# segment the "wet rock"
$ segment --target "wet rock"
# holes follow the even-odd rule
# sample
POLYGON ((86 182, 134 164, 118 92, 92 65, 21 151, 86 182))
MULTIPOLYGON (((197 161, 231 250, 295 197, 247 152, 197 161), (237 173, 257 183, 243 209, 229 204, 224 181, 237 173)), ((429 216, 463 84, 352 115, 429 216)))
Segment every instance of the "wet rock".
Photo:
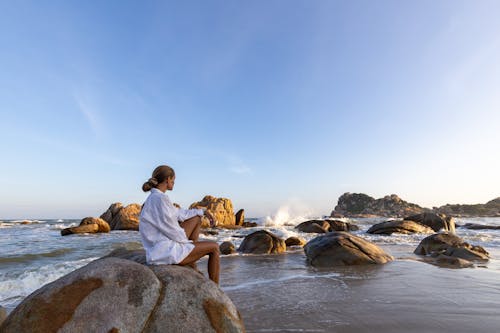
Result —
POLYGON ((236 249, 233 243, 228 241, 224 241, 226 242, 221 243, 219 247, 221 254, 226 255, 236 253, 236 249))
POLYGON ((217 226, 235 225, 235 216, 232 203, 230 199, 224 198, 218 198, 208 195, 199 202, 193 203, 189 208, 206 208, 214 217, 217 222, 217 226))
POLYGON ((405 217, 404 220, 414 221, 415 222, 431 227, 434 231, 438 231, 442 230, 446 231, 455 232, 455 222, 453 218, 442 214, 438 215, 433 213, 423 213, 405 217))
POLYGON ((250 234, 245 237, 240 246, 237 250, 243 253, 264 254, 271 254, 282 253, 286 251, 286 246, 285 241, 273 234, 265 230, 261 230, 250 234))
POLYGON ((106 233, 110 231, 110 227, 108 223, 104 220, 100 218, 89 217, 83 218, 80 223, 80 226, 94 224, 98 225, 98 231, 96 232, 102 233, 106 233))
POLYGON ((328 221, 324 220, 310 220, 301 223, 294 228, 302 232, 309 233, 326 233, 330 231, 330 224, 328 221))
POLYGON ((473 246, 464 241, 459 237, 453 234, 446 232, 434 234, 423 239, 415 250, 414 253, 418 255, 430 255, 436 257, 441 254, 448 256, 460 258, 467 260, 488 260, 489 254, 485 249, 480 246, 473 246))
POLYGON ((111 222, 118 213, 123 207, 123 205, 119 202, 109 205, 111 206, 99 217, 104 220, 109 224, 111 224, 111 222))
POLYGON ((243 225, 244 221, 244 209, 241 209, 236 213, 235 218, 235 224, 240 226, 243 225))
POLYGON ((303 238, 297 237, 290 237, 285 240, 285 243, 287 247, 294 246, 302 246, 307 243, 306 242, 303 238))
POLYGON ((367 233, 372 234, 377 234, 390 235, 393 233, 405 234, 422 233, 434 233, 433 229, 425 225, 416 222, 405 220, 395 220, 393 221, 388 221, 380 223, 374 225, 368 229, 367 233))
POLYGON ((131 204, 119 210, 119 211, 113 219, 110 224, 111 230, 134 230, 139 231, 139 216, 141 209, 141 205, 134 203, 136 204, 131 204))
POLYGON ((7 312, 6 309, 1 306, 0 307, 0 327, 4 321, 5 320, 7 316, 7 312))
POLYGON ((330 227, 330 231, 356 231, 360 228, 356 225, 351 223, 338 220, 325 220, 329 223, 330 227))
POLYGON ((314 266, 322 267, 341 266, 365 264, 382 264, 393 260, 393 257, 388 254, 376 245, 361 238, 345 232, 334 232, 316 237, 307 243, 304 248, 308 263, 314 266))
POLYGON ((500 229, 500 226, 496 225, 487 225, 472 223, 467 223, 461 226, 461 227, 473 230, 483 230, 487 229, 496 230, 500 229))
POLYGON ((242 226, 246 228, 252 227, 256 227, 259 225, 255 222, 244 222, 242 226))
POLYGON ((463 259, 445 255, 441 254, 434 259, 435 260, 428 262, 430 263, 439 266, 450 268, 469 268, 474 266, 474 264, 470 261, 463 259))
POLYGON ((62 230, 61 231, 61 235, 64 236, 74 234, 93 233, 97 233, 100 227, 96 224, 89 224, 87 225, 83 225, 75 227, 66 228, 62 230))
MULTIPOLYGON (((132 261, 115 257, 107 257, 95 261, 41 288, 30 295, 10 314, 0 329, 1 333, 20 332, 69 332, 73 333, 96 332, 142 332, 146 333, 161 332, 244 332, 244 326, 239 313, 229 298, 211 281, 189 268, 176 265, 145 266, 132 261)), ((114 255, 138 257, 138 251, 119 250, 114 255)))
POLYGON ((141 264, 146 265, 147 261, 145 251, 146 250, 142 249, 131 250, 124 247, 119 247, 111 252, 103 258, 107 258, 110 257, 124 259, 132 261, 141 264))

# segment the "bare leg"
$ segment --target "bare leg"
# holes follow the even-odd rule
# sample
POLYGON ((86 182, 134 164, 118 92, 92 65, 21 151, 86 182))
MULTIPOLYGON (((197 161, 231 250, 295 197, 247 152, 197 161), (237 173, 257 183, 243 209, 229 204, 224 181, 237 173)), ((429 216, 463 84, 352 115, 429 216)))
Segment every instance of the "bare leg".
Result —
POLYGON ((201 225, 201 218, 200 216, 196 216, 182 222, 180 225, 185 231, 187 238, 195 242, 198 241, 201 225))
POLYGON ((204 256, 208 254, 209 255, 208 266, 208 270, 209 278, 217 284, 219 284, 220 257, 219 247, 216 242, 208 241, 200 241, 194 242, 195 248, 191 252, 179 265, 190 265, 198 260, 204 256))

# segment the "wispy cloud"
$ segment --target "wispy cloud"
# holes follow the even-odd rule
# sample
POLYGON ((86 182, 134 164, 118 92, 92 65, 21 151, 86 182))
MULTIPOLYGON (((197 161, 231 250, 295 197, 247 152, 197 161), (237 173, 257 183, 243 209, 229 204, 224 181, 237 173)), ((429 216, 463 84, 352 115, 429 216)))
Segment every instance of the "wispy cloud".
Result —
POLYGON ((90 100, 87 95, 81 93, 81 91, 74 91, 73 96, 80 112, 83 116, 87 122, 91 130, 96 137, 100 137, 103 132, 103 127, 97 109, 94 104, 90 102, 90 100))

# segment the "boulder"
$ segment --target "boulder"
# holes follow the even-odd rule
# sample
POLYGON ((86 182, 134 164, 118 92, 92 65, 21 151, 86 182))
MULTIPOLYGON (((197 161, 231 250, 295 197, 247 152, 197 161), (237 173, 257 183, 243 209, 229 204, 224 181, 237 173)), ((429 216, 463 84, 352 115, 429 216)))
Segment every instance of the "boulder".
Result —
POLYGON ((141 209, 141 205, 135 203, 127 206, 119 210, 119 211, 113 219, 110 224, 111 230, 139 230, 139 216, 141 209))
POLYGON ((99 225, 95 224, 90 224, 86 225, 83 225, 75 227, 66 228, 62 230, 61 231, 61 235, 64 236, 72 234, 94 233, 97 233, 99 229, 99 225))
POLYGON ((104 220, 109 224, 110 224, 113 219, 123 207, 121 203, 117 202, 110 205, 106 212, 103 213, 103 214, 99 217, 104 220))
POLYGON ((388 254, 376 245, 361 238, 345 232, 334 232, 324 235, 318 236, 307 243, 304 248, 308 263, 314 266, 322 267, 341 266, 365 264, 382 264, 393 260, 393 257, 388 254))
POLYGON ((430 263, 440 266, 442 266, 450 268, 467 268, 472 267, 475 265, 473 263, 467 260, 446 255, 440 254, 432 261, 430 263))
POLYGON ((98 225, 98 231, 96 232, 105 233, 106 233, 110 231, 110 227, 108 223, 104 220, 100 218, 89 217, 83 218, 80 223, 80 226, 94 224, 98 225))
POLYGON ((199 202, 193 203, 189 208, 201 208, 205 207, 214 216, 218 226, 235 225, 235 216, 232 203, 230 199, 224 198, 218 198, 208 195, 199 202))
POLYGON ((235 218, 235 224, 240 226, 243 225, 244 221, 244 209, 241 209, 236 213, 235 218))
POLYGON ((434 234, 423 239, 415 250, 414 253, 418 255, 430 255, 436 257, 441 254, 448 256, 460 258, 467 260, 488 260, 489 254, 485 249, 480 246, 473 246, 464 241, 459 237, 451 233, 444 232, 434 234))
MULTIPOLYGON (((107 257, 95 261, 41 288, 26 298, 8 317, 0 329, 1 333, 20 332, 76 332, 142 332, 146 333, 161 332, 244 332, 244 327, 239 313, 229 298, 211 281, 189 268, 176 265, 145 266, 129 260, 113 257, 107 257)), ((119 255, 127 256, 126 250, 119 255)))
POLYGON ((455 222, 453 218, 442 214, 438 215, 433 213, 422 213, 405 217, 404 220, 414 221, 415 222, 431 227, 434 231, 438 231, 442 230, 446 231, 455 232, 455 222))
POLYGON ((286 251, 286 246, 285 241, 273 234, 265 230, 260 230, 246 236, 237 250, 243 253, 262 254, 271 254, 282 253, 286 251))
POLYGON ((416 222, 405 220, 396 220, 392 221, 388 221, 376 224, 370 227, 366 232, 370 234, 375 234, 390 235, 393 233, 405 234, 422 233, 434 233, 433 229, 425 225, 416 222))
POLYGON ((294 246, 302 246, 307 243, 306 242, 303 238, 297 237, 292 237, 294 236, 287 238, 285 241, 285 243, 287 247, 294 246))
POLYGON ((241 225, 246 228, 253 227, 257 227, 258 225, 258 223, 254 222, 245 222, 241 225))
POLYGON ((467 223, 461 226, 464 228, 465 228, 473 230, 482 230, 487 229, 496 230, 500 229, 500 226, 496 225, 487 225, 472 223, 467 223))
POLYGON ((360 228, 356 225, 351 223, 338 220, 325 220, 329 223, 330 227, 330 231, 356 231, 360 228))
POLYGON ((228 241, 224 241, 226 242, 221 243, 219 247, 221 254, 226 255, 236 253, 236 249, 233 243, 228 241))
POLYGON ((330 231, 330 223, 324 220, 310 220, 301 223, 294 228, 302 232, 309 233, 326 233, 330 231))

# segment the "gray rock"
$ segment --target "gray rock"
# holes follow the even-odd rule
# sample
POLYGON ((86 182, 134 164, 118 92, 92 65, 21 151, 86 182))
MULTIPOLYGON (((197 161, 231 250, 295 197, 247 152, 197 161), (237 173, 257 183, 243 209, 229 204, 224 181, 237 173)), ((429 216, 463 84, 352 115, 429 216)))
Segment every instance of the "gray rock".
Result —
POLYGON ((330 231, 330 225, 327 221, 323 220, 309 220, 311 221, 306 221, 301 223, 294 228, 302 232, 309 233, 326 233, 330 231))
POLYGON ((377 234, 390 235, 393 233, 405 234, 422 233, 428 233, 426 234, 434 233, 433 229, 425 225, 416 222, 405 220, 395 220, 393 221, 388 221, 376 224, 372 226, 368 229, 367 233, 372 234, 377 234))
POLYGON ((434 234, 423 239, 415 250, 414 253, 418 255, 430 255, 436 257, 441 254, 454 257, 461 258, 467 260, 488 260, 489 254, 485 249, 480 246, 474 246, 465 242, 459 237, 453 234, 446 232, 434 234))
POLYGON ((57 280, 42 287, 27 297, 7 318, 0 330, 4 333, 34 332, 108 332, 112 331, 127 332, 141 332, 145 325, 149 314, 155 306, 160 295, 161 284, 152 271, 145 266, 126 260, 115 258, 105 258, 93 262, 57 280))
POLYGON ((351 223, 338 220, 325 220, 329 223, 330 227, 330 231, 356 231, 360 228, 356 225, 351 223))
POLYGON ((455 232, 455 222, 453 218, 442 214, 438 215, 433 213, 422 213, 405 217, 404 220, 414 221, 415 222, 431 227, 434 231, 438 231, 442 230, 446 231, 455 232))
POLYGON ((334 232, 319 236, 313 239, 306 244, 304 248, 308 263, 314 266, 324 267, 335 266, 355 265, 362 264, 382 264, 393 260, 393 257, 374 244, 367 241, 361 238, 345 232, 334 232))
POLYGON ((243 253, 264 254, 269 254, 282 253, 286 251, 286 246, 285 241, 273 234, 265 230, 260 230, 246 236, 237 250, 243 253))
POLYGON ((473 230, 481 230, 488 229, 495 230, 500 229, 500 226, 496 225, 487 225, 472 223, 467 223, 461 226, 464 228, 465 228, 473 230))

